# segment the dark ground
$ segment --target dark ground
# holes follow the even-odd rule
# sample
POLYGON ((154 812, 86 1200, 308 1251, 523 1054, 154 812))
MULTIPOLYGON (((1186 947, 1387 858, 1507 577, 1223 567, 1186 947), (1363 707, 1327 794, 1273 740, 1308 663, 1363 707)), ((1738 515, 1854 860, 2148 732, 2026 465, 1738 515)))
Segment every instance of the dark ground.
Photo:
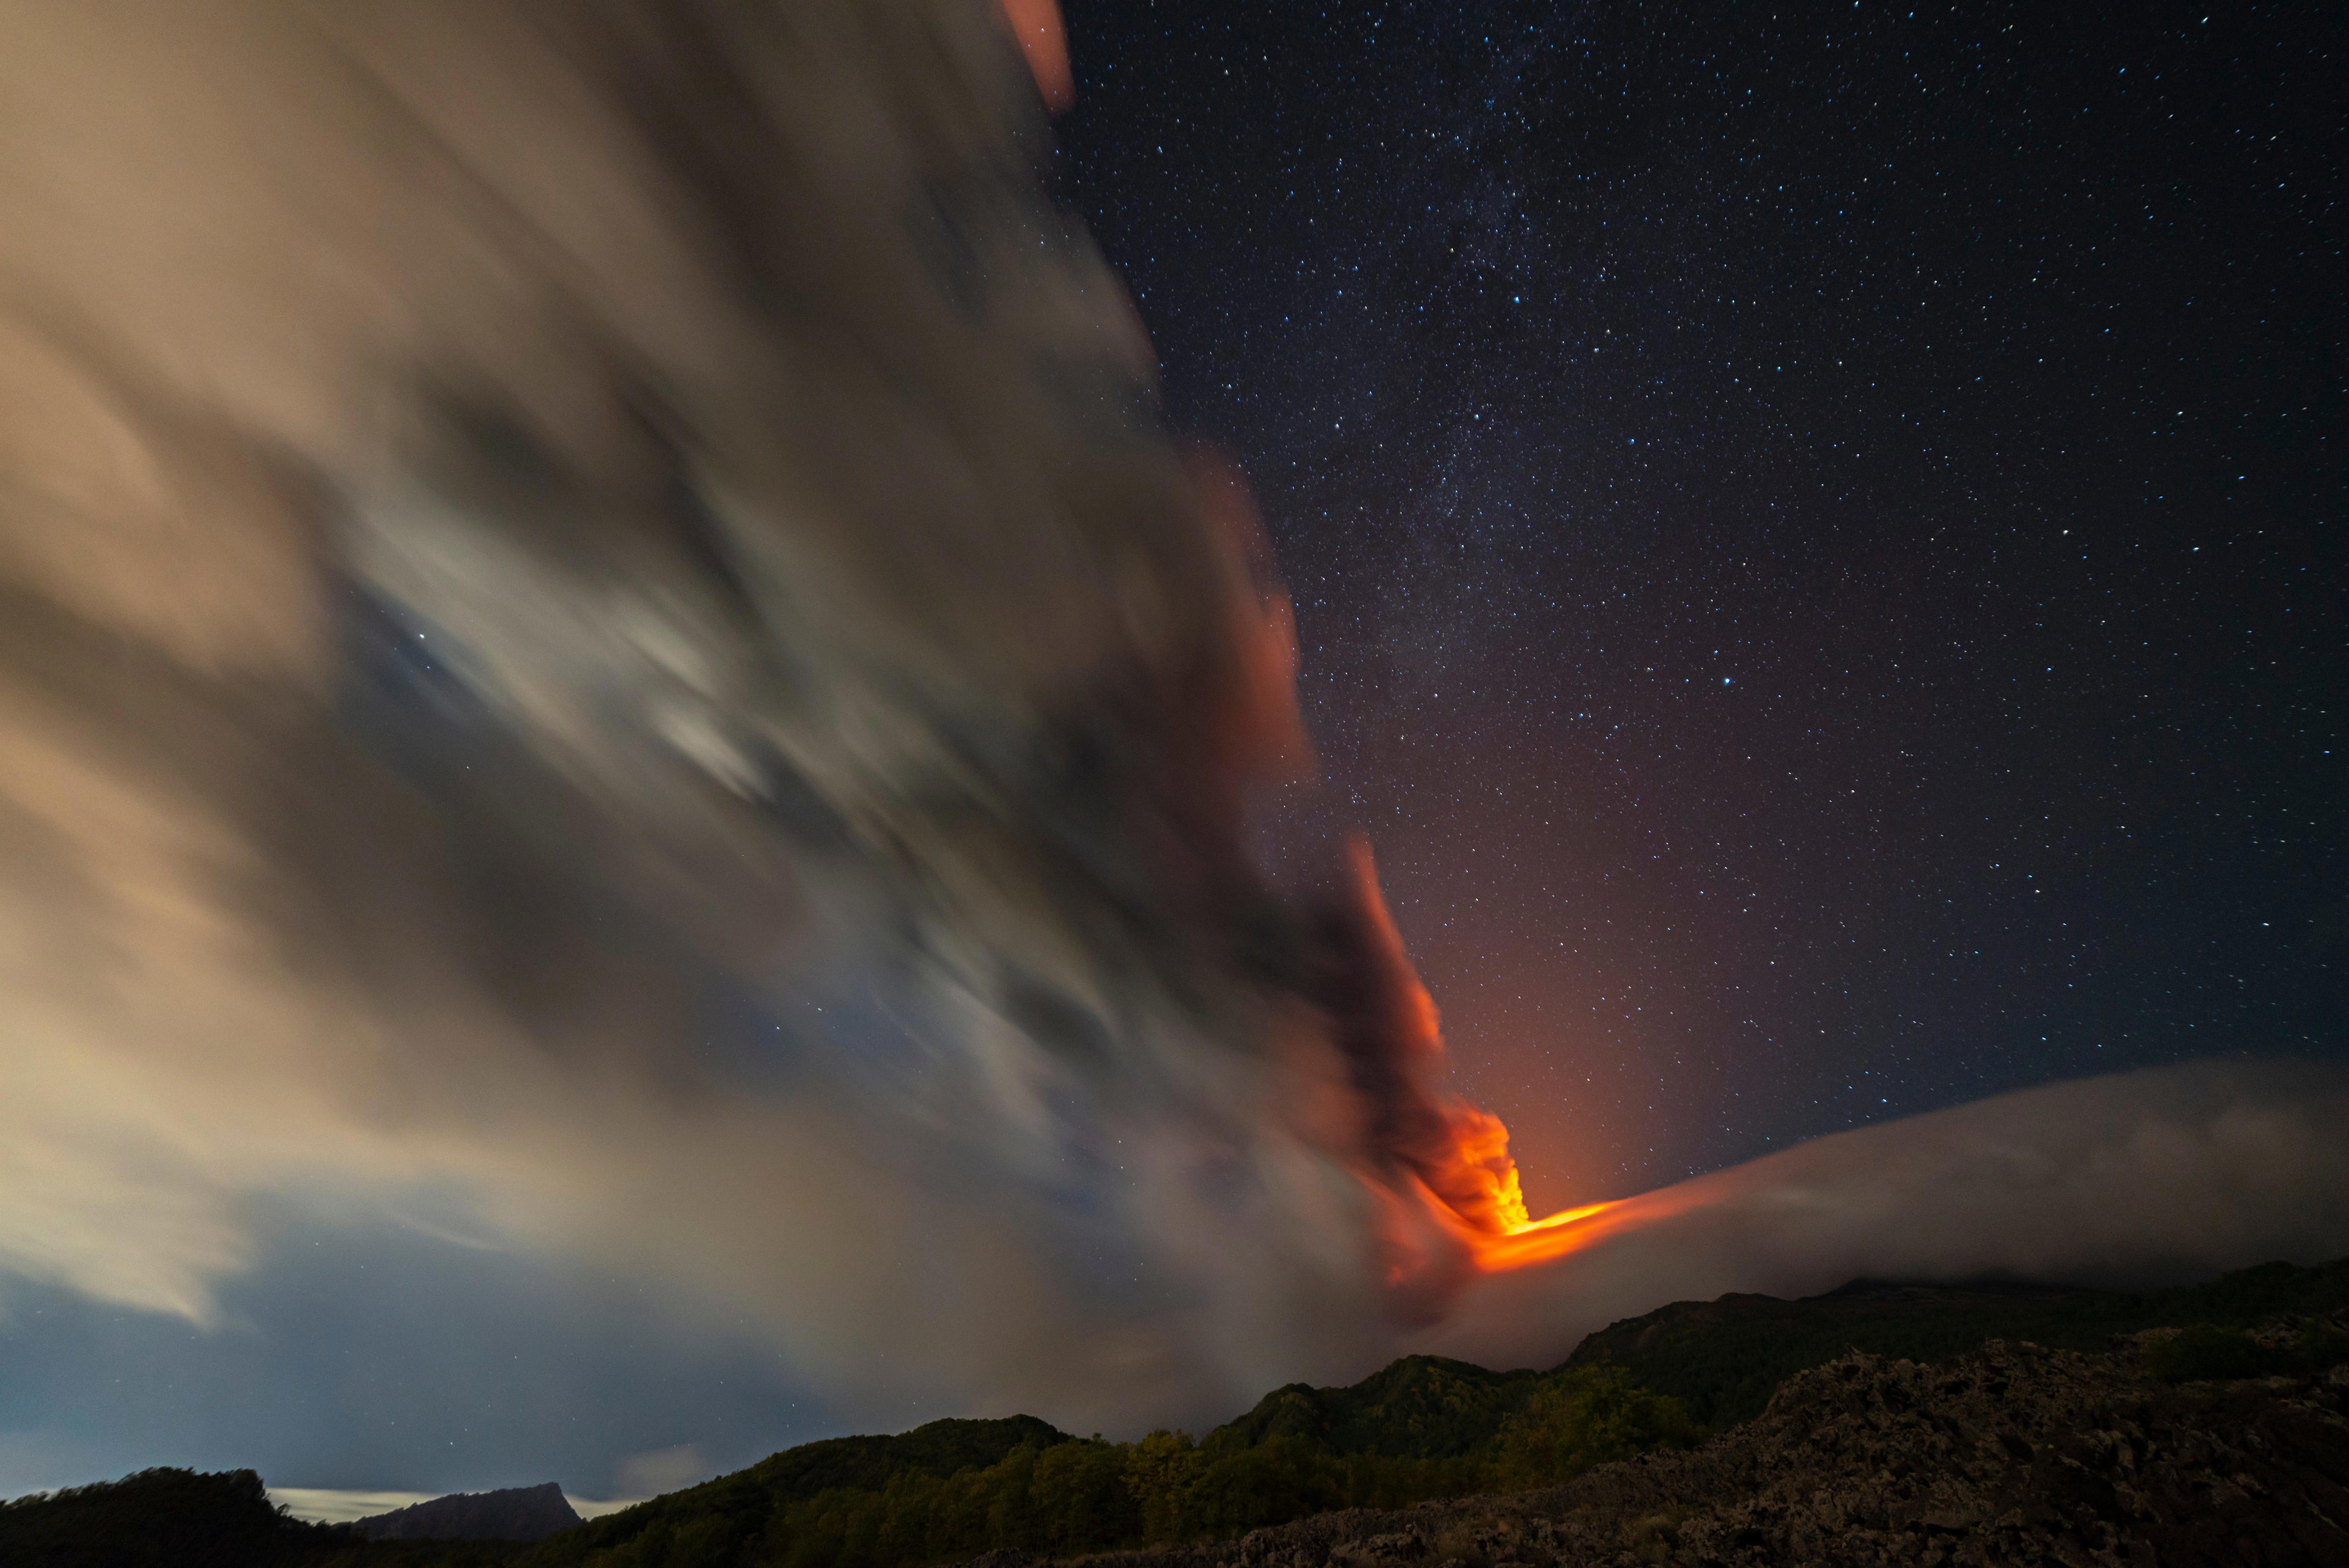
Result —
MULTIPOLYGON (((1331 1513, 1227 1542, 1090 1559, 1092 1568, 1494 1568, 1666 1563, 1692 1568, 1758 1568, 1764 1564, 2319 1565, 2349 1562, 2349 1369, 2311 1378, 2170 1386, 2150 1376, 2134 1353, 2097 1356, 1996 1343, 1935 1368, 1856 1354, 1791 1378, 1761 1418, 1692 1452, 1660 1454, 1602 1468, 1553 1491, 1431 1502, 1395 1513, 1331 1513)), ((1027 1568, 1035 1559, 1001 1552, 972 1568, 1027 1568)))

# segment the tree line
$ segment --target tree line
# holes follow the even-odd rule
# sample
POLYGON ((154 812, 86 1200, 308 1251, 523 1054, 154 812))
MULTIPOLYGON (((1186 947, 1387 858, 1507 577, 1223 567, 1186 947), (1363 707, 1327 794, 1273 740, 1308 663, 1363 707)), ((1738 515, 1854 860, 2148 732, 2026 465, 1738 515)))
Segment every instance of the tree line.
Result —
POLYGON ((1595 1466, 1664 1448, 1692 1446, 1706 1435, 1676 1401, 1630 1383, 1617 1368, 1588 1367, 1552 1375, 1470 1453, 1439 1456, 1333 1451, 1309 1438, 1281 1434, 1237 1449, 1201 1444, 1185 1432, 1158 1430, 1135 1442, 1023 1442, 997 1462, 945 1475, 903 1470, 877 1487, 834 1487, 790 1501, 711 1494, 699 1506, 635 1509, 541 1544, 521 1561, 572 1568, 912 1568, 1007 1547, 1064 1555, 1235 1534, 1339 1507, 1392 1508, 1427 1499, 1557 1484, 1595 1466))

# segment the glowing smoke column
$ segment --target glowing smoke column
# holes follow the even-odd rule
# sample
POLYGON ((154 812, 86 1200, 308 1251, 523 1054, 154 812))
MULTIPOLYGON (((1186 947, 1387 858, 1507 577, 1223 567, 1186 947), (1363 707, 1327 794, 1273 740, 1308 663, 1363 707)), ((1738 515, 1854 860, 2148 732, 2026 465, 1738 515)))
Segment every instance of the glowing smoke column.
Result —
MULTIPOLYGON (((1500 1124, 1442 1093, 1439 1036, 1360 851, 1309 841, 1281 882, 1251 852, 1251 820, 1311 770, 1295 706, 1289 620, 1237 478, 1174 449, 1154 420, 1152 358, 1122 287, 1038 183, 1048 128, 1027 71, 1050 40, 965 0, 317 5, 309 0, 22 0, 0 52, 0 1267, 126 1306, 217 1322, 214 1285, 261 1254, 255 1200, 596 1262, 762 1328, 849 1409, 1030 1408, 1075 1426, 1218 1418, 1278 1381, 1359 1375, 1480 1274, 1599 1236, 1703 1239, 1614 1280, 1665 1291, 1728 1253, 1722 1228, 1671 1231, 1671 1213, 1732 1214, 1762 1258, 1783 1189, 1723 1187, 1528 1226, 1500 1124), (802 1003, 846 998, 870 1028, 807 1029, 802 1003)), ((1479 1288, 1461 1341, 1553 1355, 1611 1295, 1565 1271, 1522 1270, 1479 1288)), ((1806 1163, 1804 1213, 1850 1212, 1868 1176, 1806 1163)), ((2261 1131, 2188 1148, 2307 1150, 2261 1131)))

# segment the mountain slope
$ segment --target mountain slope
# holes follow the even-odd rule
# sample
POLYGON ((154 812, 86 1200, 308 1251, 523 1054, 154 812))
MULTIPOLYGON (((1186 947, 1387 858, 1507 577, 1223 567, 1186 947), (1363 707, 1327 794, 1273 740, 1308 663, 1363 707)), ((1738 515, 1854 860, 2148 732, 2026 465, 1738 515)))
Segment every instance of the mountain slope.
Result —
POLYGON ((1757 1417, 1783 1379, 1853 1350, 1930 1363, 1999 1338, 2084 1351, 2103 1350, 2118 1335, 2197 1324, 2240 1330, 2277 1315, 2320 1316, 2349 1307, 2349 1258, 2310 1269, 2275 1262, 2197 1285, 2132 1295, 1999 1284, 1921 1285, 1858 1281, 1824 1296, 1791 1301, 1759 1295, 1726 1295, 1713 1302, 1677 1302, 1590 1335, 1575 1349, 1567 1366, 1619 1366, 1637 1383, 1681 1400, 1696 1419, 1719 1429, 1757 1417))
POLYGON ((1037 1418, 1021 1415, 992 1419, 943 1418, 896 1435, 845 1437, 806 1444, 779 1452, 750 1468, 596 1520, 543 1542, 524 1560, 534 1564, 574 1564, 605 1552, 647 1562, 730 1563, 753 1561, 795 1509, 826 1499, 903 1497, 913 1484, 992 1470, 1017 1454, 1035 1457, 1078 1441, 1037 1418))
POLYGON ((1278 1438, 1296 1438, 1336 1454, 1367 1453, 1393 1457, 1442 1458, 1463 1456, 1495 1436, 1506 1416, 1523 1408, 1543 1375, 1530 1370, 1495 1372, 1468 1363, 1434 1357, 1405 1357, 1356 1385, 1336 1388, 1291 1384, 1268 1394, 1250 1411, 1208 1434, 1200 1446, 1210 1455, 1231 1453, 1278 1438))
POLYGON ((10 1568, 288 1568, 310 1563, 353 1539, 347 1530, 293 1520, 269 1502, 261 1478, 251 1470, 210 1473, 153 1468, 123 1479, 0 1502, 0 1563, 10 1568))
POLYGON ((485 1492, 452 1494, 356 1521, 350 1528, 367 1540, 490 1540, 528 1542, 542 1540, 583 1522, 555 1482, 533 1487, 502 1489, 485 1492))
MULTIPOLYGON (((1555 1490, 1430 1502, 1404 1511, 1334 1511, 1232 1542, 1193 1542, 1095 1558, 1090 1568, 1750 1568, 1780 1563, 1852 1568, 1908 1564, 2110 1565, 2343 1564, 2349 1551, 2349 1376, 2173 1384, 2152 1374, 2130 1348, 2095 1356, 1995 1341, 1935 1367, 1852 1354, 1788 1378, 1762 1416, 1699 1449, 1606 1466, 1555 1490)), ((1000 1553, 985 1568, 1041 1568, 1032 1553, 1000 1553)))
POLYGON ((2243 1538, 2281 1562, 2334 1543, 2275 1534, 2236 1473, 2341 1522, 2349 1511, 2349 1259, 2312 1270, 2271 1264, 2194 1287, 2135 1295, 1999 1285, 1854 1284, 1806 1302, 1744 1295, 1671 1305, 1591 1335, 1558 1369, 1497 1372, 1437 1357, 1407 1357, 1347 1387, 1283 1387, 1200 1441, 1164 1430, 1123 1445, 1075 1439, 1032 1417, 937 1421, 897 1436, 842 1438, 787 1449, 743 1470, 530 1543, 360 1540, 349 1530, 301 1525, 270 1510, 255 1476, 160 1471, 0 1507, 0 1564, 19 1568, 913 1568, 992 1553, 1062 1558, 1154 1542, 1214 1542, 1273 1525, 1244 1545, 1164 1545, 1134 1557, 1134 1568, 1381 1568, 1460 1558, 1472 1568, 1509 1562, 1869 1560, 1860 1549, 2006 1561, 2099 1561, 2138 1542, 2181 1562, 2243 1538), (1706 1444, 1675 1393, 1732 1429, 1706 1444), (2076 1453, 2082 1419, 2122 1444, 2076 1453), (1360 1512, 1447 1497, 1406 1515, 1360 1512), (1569 1491, 1476 1498, 1565 1482, 1569 1491))
POLYGON ((1033 1416, 1017 1415, 993 1419, 946 1418, 896 1435, 845 1437, 801 1445, 769 1457, 745 1472, 778 1501, 802 1501, 831 1489, 880 1489, 903 1472, 945 1478, 964 1470, 990 1466, 1024 1444, 1040 1449, 1077 1440, 1033 1416))

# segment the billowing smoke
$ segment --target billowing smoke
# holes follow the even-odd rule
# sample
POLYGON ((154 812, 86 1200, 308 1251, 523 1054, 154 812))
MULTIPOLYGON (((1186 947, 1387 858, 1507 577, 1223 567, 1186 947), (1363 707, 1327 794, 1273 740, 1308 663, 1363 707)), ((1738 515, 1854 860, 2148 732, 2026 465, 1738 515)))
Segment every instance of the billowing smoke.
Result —
POLYGON ((2072 1090, 2106 1108, 2113 1164, 2076 1170, 2023 1099, 1960 1111, 1938 1167, 1895 1136, 1861 1134, 1548 1230, 1528 1231, 1499 1124, 1443 1097, 1434 1018, 1378 904, 1365 854, 1317 825, 1286 611, 1238 479, 1157 428, 1150 352, 1122 288, 1038 181, 1056 77, 1048 6, 947 0, 315 3, 310 0, 25 0, 0 31, 0 1268, 129 1306, 212 1321, 217 1284, 257 1255, 256 1201, 606 1262, 672 1289, 680 1309, 749 1313, 847 1408, 880 1373, 939 1402, 1107 1424, 1220 1412, 1274 1380, 1349 1374, 1426 1336, 1513 1357, 1555 1357, 1589 1318, 1722 1284, 1830 1284, 1855 1272, 2124 1271, 2341 1246, 2345 1173, 2312 1096, 2229 1079, 2265 1137, 2171 1114, 2173 1080, 2072 1090), (2302 1228, 2242 1232, 2284 1193, 2302 1228))

